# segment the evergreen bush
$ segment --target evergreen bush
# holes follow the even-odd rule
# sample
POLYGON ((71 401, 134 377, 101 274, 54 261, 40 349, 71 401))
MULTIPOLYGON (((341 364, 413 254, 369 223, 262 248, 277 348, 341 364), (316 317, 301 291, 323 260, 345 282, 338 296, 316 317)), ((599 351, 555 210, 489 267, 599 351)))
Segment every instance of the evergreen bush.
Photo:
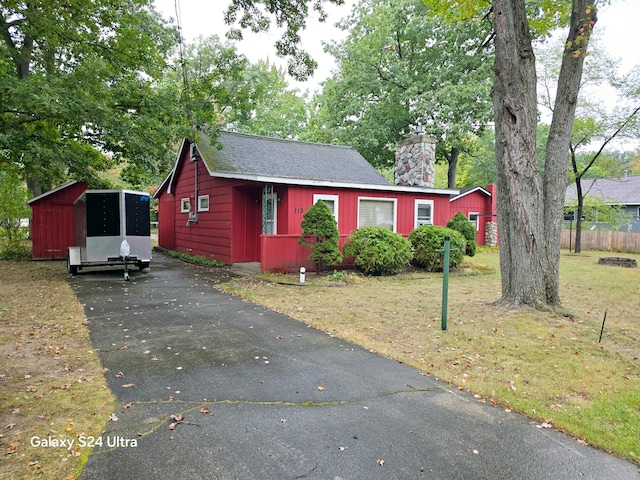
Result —
POLYGON ((466 242, 465 237, 459 232, 450 228, 428 225, 423 225, 413 230, 409 236, 409 240, 415 251, 414 256, 414 263, 430 271, 434 272, 443 270, 443 253, 445 237, 450 236, 450 268, 456 268, 462 261, 464 257, 466 242))
POLYGON ((462 212, 458 212, 452 219, 447 222, 446 227, 460 232, 465 238, 467 243, 466 244, 465 255, 472 257, 476 254, 476 228, 474 224, 468 220, 466 216, 462 212))
POLYGON ((329 208, 324 201, 318 200, 303 216, 303 220, 301 226, 303 231, 297 242, 311 249, 312 253, 308 258, 316 263, 318 272, 321 266, 332 266, 340 264, 343 258, 339 248, 339 234, 336 221, 329 208))
POLYGON ((413 257, 413 248, 407 239, 382 227, 363 227, 352 232, 344 246, 344 254, 354 257, 355 265, 366 274, 375 275, 392 275, 404 269, 410 262, 413 257))

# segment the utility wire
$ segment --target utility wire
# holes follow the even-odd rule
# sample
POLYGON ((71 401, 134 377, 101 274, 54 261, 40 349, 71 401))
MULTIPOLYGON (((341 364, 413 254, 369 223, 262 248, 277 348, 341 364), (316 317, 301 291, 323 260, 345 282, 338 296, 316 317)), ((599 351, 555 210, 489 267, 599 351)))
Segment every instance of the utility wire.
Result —
POLYGON ((185 57, 185 50, 184 41, 182 33, 182 24, 179 0, 174 0, 174 5, 179 36, 179 51, 183 82, 183 100, 189 125, 195 133, 195 127, 193 119, 190 95, 190 90, 189 86, 188 75, 185 57))

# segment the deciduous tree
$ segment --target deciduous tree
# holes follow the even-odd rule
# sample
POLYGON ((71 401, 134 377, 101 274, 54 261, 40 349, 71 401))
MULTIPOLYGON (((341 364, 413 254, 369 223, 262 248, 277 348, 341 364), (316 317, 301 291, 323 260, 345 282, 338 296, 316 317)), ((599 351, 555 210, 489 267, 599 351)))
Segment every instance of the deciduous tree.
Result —
POLYGON ((126 4, 107 0, 53 2, 6 0, 0 6, 0 148, 3 152, 0 162, 20 166, 33 196, 70 176, 80 179, 88 179, 114 162, 124 160, 144 171, 155 168, 156 160, 166 154, 172 139, 170 125, 159 120, 165 110, 163 99, 153 95, 153 79, 159 76, 164 66, 164 60, 177 38, 153 9, 151 0, 129 0, 126 4))

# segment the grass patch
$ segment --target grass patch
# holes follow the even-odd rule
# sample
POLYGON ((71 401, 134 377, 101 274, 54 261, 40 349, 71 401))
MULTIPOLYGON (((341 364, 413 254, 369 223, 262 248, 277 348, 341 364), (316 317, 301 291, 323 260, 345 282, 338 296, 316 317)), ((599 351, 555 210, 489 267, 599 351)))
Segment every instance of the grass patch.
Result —
POLYGON ((185 253, 172 250, 168 250, 160 247, 153 247, 166 255, 183 261, 197 265, 209 267, 223 267, 226 265, 222 262, 220 262, 213 259, 201 256, 193 255, 185 253))
MULTIPOLYGON (((307 275, 310 288, 291 288, 298 276, 272 275, 239 278, 220 286, 225 290, 237 294, 298 319, 317 328, 414 367, 477 395, 478 401, 516 410, 590 444, 640 464, 640 315, 639 307, 640 277, 637 269, 598 265, 597 260, 608 253, 589 252, 578 255, 563 253, 561 257, 561 296, 564 308, 574 315, 573 320, 555 314, 531 309, 510 310, 493 304, 501 295, 498 252, 484 252, 465 263, 449 277, 448 330, 440 330, 441 316, 442 275, 415 271, 391 277, 368 277, 349 275, 338 288, 325 276, 307 275), (607 318, 602 343, 597 342, 606 309, 607 318)), ((639 260, 640 254, 624 254, 639 260)))
POLYGON ((0 450, 3 458, 0 464, 0 478, 23 479, 38 477, 50 479, 72 479, 78 476, 92 449, 41 448, 33 447, 30 442, 32 437, 64 439, 75 439, 82 434, 96 437, 101 434, 113 408, 114 400, 106 384, 99 361, 90 344, 83 310, 66 281, 66 262, 30 262, 0 261, 2 280, 0 284, 0 395, 0 450))

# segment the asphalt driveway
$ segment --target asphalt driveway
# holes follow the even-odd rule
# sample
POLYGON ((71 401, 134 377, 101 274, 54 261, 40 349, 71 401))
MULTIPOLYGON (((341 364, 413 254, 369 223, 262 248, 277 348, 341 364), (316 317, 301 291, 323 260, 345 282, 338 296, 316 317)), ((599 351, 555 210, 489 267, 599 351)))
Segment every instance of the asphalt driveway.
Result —
POLYGON ((518 414, 477 402, 475 398, 406 366, 310 328, 297 321, 217 290, 218 274, 156 254, 150 272, 132 272, 132 282, 124 282, 121 271, 82 271, 69 281, 86 310, 92 343, 106 370, 105 377, 118 402, 112 418, 89 459, 82 474, 81 479, 276 479, 506 479, 640 479, 636 466, 589 447, 550 429, 545 429, 518 414))

